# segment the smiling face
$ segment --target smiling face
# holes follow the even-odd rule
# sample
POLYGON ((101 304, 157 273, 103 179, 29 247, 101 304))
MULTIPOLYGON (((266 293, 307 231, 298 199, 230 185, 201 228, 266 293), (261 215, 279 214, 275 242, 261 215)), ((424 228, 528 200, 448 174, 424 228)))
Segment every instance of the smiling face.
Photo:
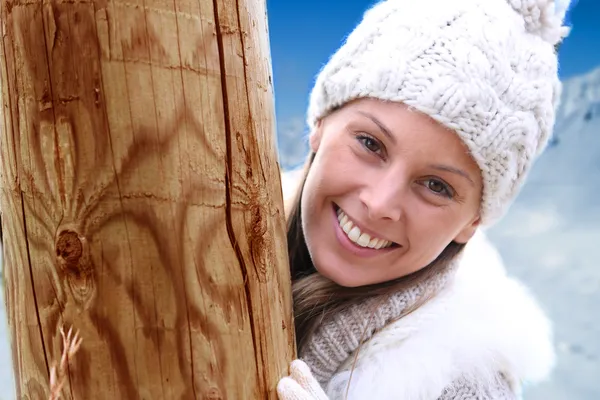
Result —
POLYGON ((407 275, 426 266, 438 256, 451 241, 466 243, 474 233, 479 223, 479 209, 482 192, 482 180, 480 170, 459 137, 428 117, 401 104, 371 99, 361 99, 350 103, 323 119, 311 135, 310 144, 316 154, 306 180, 301 201, 303 231, 313 263, 320 273, 342 286, 353 287, 385 282, 407 275))

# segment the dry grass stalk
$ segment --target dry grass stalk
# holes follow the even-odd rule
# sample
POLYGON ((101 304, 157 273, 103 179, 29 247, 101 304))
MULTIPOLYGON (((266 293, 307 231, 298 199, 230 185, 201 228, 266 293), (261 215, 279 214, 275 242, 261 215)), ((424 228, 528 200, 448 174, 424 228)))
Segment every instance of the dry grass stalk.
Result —
POLYGON ((71 327, 66 335, 65 334, 63 329, 61 326, 60 331, 63 341, 63 349, 59 365, 54 361, 50 374, 50 395, 49 400, 56 400, 60 399, 60 395, 63 387, 66 380, 68 363, 69 359, 73 357, 81 345, 81 339, 77 331, 73 336, 72 327, 71 327))

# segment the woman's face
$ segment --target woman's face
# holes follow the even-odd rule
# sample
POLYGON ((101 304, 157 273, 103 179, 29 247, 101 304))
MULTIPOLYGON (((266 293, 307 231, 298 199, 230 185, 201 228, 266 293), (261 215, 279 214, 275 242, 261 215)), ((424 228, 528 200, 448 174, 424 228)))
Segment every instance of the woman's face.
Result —
POLYGON ((451 241, 466 243, 474 233, 479 223, 479 208, 482 191, 482 180, 479 168, 458 136, 428 117, 401 104, 370 99, 362 99, 350 103, 323 119, 311 135, 310 144, 316 155, 307 177, 301 202, 304 234, 313 262, 320 273, 342 286, 353 287, 384 282, 404 276, 423 268, 435 259, 451 241))

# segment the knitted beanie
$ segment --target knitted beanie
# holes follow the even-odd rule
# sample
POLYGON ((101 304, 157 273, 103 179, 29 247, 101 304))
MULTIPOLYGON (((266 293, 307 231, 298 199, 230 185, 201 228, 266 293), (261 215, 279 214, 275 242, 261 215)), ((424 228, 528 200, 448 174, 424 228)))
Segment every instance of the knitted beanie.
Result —
POLYGON ((431 117, 456 133, 464 141, 481 170, 484 184, 481 206, 482 224, 489 226, 504 214, 516 196, 534 160, 546 146, 553 128, 560 91, 556 45, 569 33, 563 22, 566 9, 565 2, 547 0, 386 0, 376 4, 367 11, 359 24, 319 73, 310 97, 307 120, 310 129, 314 129, 317 121, 335 109, 354 99, 368 97, 403 103, 431 117))

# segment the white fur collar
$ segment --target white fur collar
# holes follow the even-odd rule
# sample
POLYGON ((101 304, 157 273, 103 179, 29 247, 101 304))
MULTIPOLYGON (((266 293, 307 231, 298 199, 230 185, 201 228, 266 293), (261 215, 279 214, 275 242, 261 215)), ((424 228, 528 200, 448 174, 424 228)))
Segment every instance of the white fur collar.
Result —
MULTIPOLYGON (((367 398, 424 400, 437 399, 445 388, 458 378, 466 378, 483 385, 492 384, 501 371, 518 392, 522 381, 537 382, 547 377, 555 361, 550 323, 526 288, 515 280, 507 277, 499 255, 482 233, 478 233, 467 246, 455 280, 444 292, 413 313, 390 325, 376 335, 360 349, 351 382, 349 399, 362 399, 367 398)), ((328 388, 332 393, 342 385, 346 388, 353 361, 352 357, 330 381, 328 388)))

